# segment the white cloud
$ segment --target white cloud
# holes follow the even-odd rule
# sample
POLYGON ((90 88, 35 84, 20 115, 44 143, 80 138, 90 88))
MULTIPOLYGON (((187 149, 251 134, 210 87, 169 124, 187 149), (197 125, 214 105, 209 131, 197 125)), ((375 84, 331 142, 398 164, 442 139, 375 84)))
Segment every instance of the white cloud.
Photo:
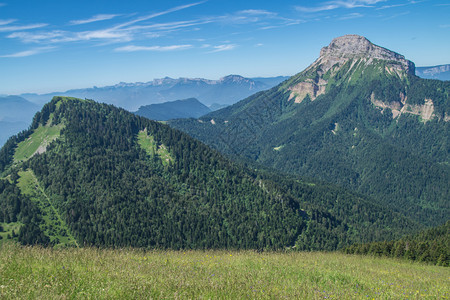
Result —
POLYGON ((4 32, 19 31, 33 29, 40 28, 48 26, 48 24, 40 23, 42 24, 36 24, 17 26, 8 26, 0 27, 0 32, 4 32))
POLYGON ((337 8, 340 7, 334 4, 328 4, 326 5, 325 5, 317 7, 311 7, 297 6, 296 8, 298 11, 310 13, 318 12, 323 11, 332 10, 337 8))
POLYGON ((260 28, 261 30, 265 30, 277 28, 281 27, 279 26, 275 26, 269 25, 271 26, 265 26, 260 28))
MULTIPOLYGON (((81 42, 100 45, 104 45, 121 43, 128 44, 135 44, 164 36, 171 36, 176 32, 199 30, 206 24, 212 24, 220 26, 244 26, 249 23, 254 26, 245 30, 254 30, 284 27, 300 23, 303 21, 281 17, 275 12, 259 9, 250 9, 238 11, 231 14, 214 16, 205 16, 200 18, 188 20, 169 20, 165 22, 154 22, 154 18, 193 7, 207 1, 202 1, 173 7, 166 10, 140 16, 135 14, 126 15, 112 14, 98 14, 86 19, 73 20, 67 23, 73 25, 91 24, 88 30, 79 31, 78 27, 68 26, 57 28, 53 30, 40 29, 48 24, 37 24, 21 26, 12 26, 16 20, 0 19, 0 31, 11 31, 7 37, 11 39, 17 39, 23 43, 34 43, 40 46, 45 44, 50 46, 60 43, 70 43, 81 42), (110 20, 115 19, 115 24, 100 27, 99 21, 110 20), (121 16, 122 22, 117 22, 117 16, 121 16), (27 29, 39 29, 33 30, 24 31, 27 29)), ((131 45, 122 47, 115 46, 112 51, 121 52, 148 51, 168 51, 189 48, 193 45, 155 46, 148 47, 131 45)), ((233 50, 238 46, 229 41, 217 41, 213 43, 203 39, 197 41, 204 45, 199 47, 212 52, 219 52, 233 50)), ((192 43, 182 38, 185 42, 179 43, 192 43)))
MULTIPOLYGON (((147 25, 143 22, 152 18, 188 8, 203 3, 203 1, 175 7, 166 10, 142 17, 136 18, 124 23, 117 24, 108 28, 84 31, 79 32, 75 31, 55 30, 46 32, 44 31, 28 33, 22 32, 14 32, 7 37, 20 39, 24 43, 59 43, 83 41, 99 41, 108 43, 129 42, 133 40, 140 39, 156 38, 167 32, 187 27, 195 26, 211 22, 213 20, 201 20, 183 21, 153 24, 147 25)), ((70 24, 75 25, 85 24, 105 20, 111 19, 120 15, 106 14, 100 14, 88 19, 71 21, 70 24)), ((19 27, 15 26, 0 27, 0 31, 16 31, 42 27, 47 24, 37 24, 19 27)), ((13 20, 3 20, 3 23, 9 22, 8 25, 13 20)))
POLYGON ((377 10, 381 10, 393 8, 397 7, 401 7, 404 6, 409 5, 409 3, 405 3, 403 4, 399 4, 389 5, 385 5, 381 7, 377 8, 377 10))
POLYGON ((26 57, 39 54, 42 53, 47 52, 55 47, 40 47, 42 48, 37 48, 29 50, 18 52, 12 54, 2 55, 0 57, 7 58, 17 58, 26 57))
POLYGON ((246 10, 238 11, 237 14, 251 15, 255 15, 272 16, 276 16, 277 14, 272 12, 266 11, 268 10, 253 9, 250 9, 246 10))
POLYGON ((106 29, 104 30, 100 30, 88 31, 80 32, 76 33, 75 38, 75 40, 113 40, 119 42, 129 41, 133 39, 130 34, 129 32, 123 31, 115 31, 110 29, 106 29))
POLYGON ((397 18, 398 17, 399 17, 410 14, 410 11, 407 11, 403 12, 389 16, 381 20, 385 21, 397 18))
POLYGON ((151 19, 160 16, 167 14, 185 9, 204 3, 206 1, 201 1, 203 2, 198 2, 185 5, 179 6, 160 12, 141 17, 134 20, 117 25, 115 28, 121 28, 126 27, 133 24, 151 19))
POLYGON ((78 25, 96 22, 99 21, 110 20, 120 15, 114 14, 98 14, 88 19, 82 20, 75 20, 68 22, 72 25, 78 25))
POLYGON ((363 14, 357 13, 350 13, 352 14, 348 14, 343 16, 338 19, 341 20, 347 20, 351 19, 360 18, 364 16, 363 14))
POLYGON ((291 19, 280 16, 277 13, 265 10, 257 9, 250 9, 246 10, 242 10, 231 14, 221 15, 223 16, 209 17, 214 22, 226 25, 236 25, 255 24, 261 29, 278 28, 299 24, 303 21, 296 19, 291 19))
POLYGON ((188 27, 196 26, 204 24, 210 23, 213 21, 209 20, 193 20, 189 21, 182 21, 163 23, 159 23, 148 25, 139 25, 128 27, 125 29, 129 31, 146 30, 150 29, 153 30, 171 30, 188 27))
POLYGON ((35 33, 25 32, 15 32, 7 36, 9 38, 16 38, 20 39, 23 43, 56 43, 75 42, 79 41, 100 40, 106 40, 118 42, 126 42, 132 39, 128 33, 124 31, 123 32, 119 31, 115 32, 108 29, 100 30, 77 32, 60 31, 40 32, 35 33))
POLYGON ((12 23, 16 21, 15 19, 8 19, 4 20, 0 19, 0 26, 6 25, 12 23))
POLYGON ((296 9, 301 12, 310 13, 333 10, 340 8, 345 8, 349 9, 361 7, 373 7, 373 3, 374 4, 387 1, 388 0, 343 0, 339 1, 333 1, 323 2, 323 4, 319 6, 311 7, 300 6, 296 6, 296 9))
POLYGON ((192 45, 181 45, 161 46, 140 46, 130 45, 128 46, 120 47, 115 49, 116 52, 127 52, 148 51, 157 51, 161 52, 179 50, 184 50, 192 48, 192 45))
POLYGON ((232 50, 236 48, 238 46, 235 44, 222 44, 224 45, 213 46, 214 50, 213 50, 208 53, 214 53, 219 52, 232 50))
POLYGON ((254 47, 261 47, 265 44, 259 43, 254 45, 256 46, 254 47))
POLYGON ((238 24, 236 25, 242 24, 255 23, 260 21, 263 19, 275 19, 279 18, 276 13, 270 12, 265 10, 253 9, 247 9, 249 10, 244 10, 233 13, 212 18, 215 22, 218 22, 226 24, 238 24))
POLYGON ((17 38, 21 40, 25 43, 39 43, 43 41, 52 42, 56 42, 60 39, 63 39, 66 33, 67 32, 61 31, 52 31, 50 32, 33 33, 27 32, 16 32, 12 33, 7 36, 9 38, 17 38))

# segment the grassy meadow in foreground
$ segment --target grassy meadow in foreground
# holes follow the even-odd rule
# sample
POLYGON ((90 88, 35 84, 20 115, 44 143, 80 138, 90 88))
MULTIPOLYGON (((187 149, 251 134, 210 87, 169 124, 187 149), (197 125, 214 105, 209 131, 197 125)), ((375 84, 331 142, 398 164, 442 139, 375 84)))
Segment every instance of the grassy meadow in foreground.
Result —
POLYGON ((7 243, 0 247, 0 298, 36 298, 40 299, 63 298, 105 298, 135 299, 140 298, 199 299, 220 298, 317 299, 447 299, 450 295, 450 268, 426 265, 397 260, 349 255, 338 253, 302 252, 280 253, 271 252, 267 253, 223 251, 185 251, 104 250, 92 248, 57 249, 34 247, 24 247, 11 243, 7 243))

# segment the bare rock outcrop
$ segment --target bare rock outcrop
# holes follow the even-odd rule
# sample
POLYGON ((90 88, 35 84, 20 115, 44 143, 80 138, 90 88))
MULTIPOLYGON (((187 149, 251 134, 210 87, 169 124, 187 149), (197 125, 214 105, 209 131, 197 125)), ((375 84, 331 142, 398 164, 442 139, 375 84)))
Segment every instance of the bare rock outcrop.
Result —
POLYGON ((329 45, 321 49, 319 58, 302 73, 314 70, 318 76, 307 78, 287 88, 290 93, 289 100, 293 99, 297 103, 301 103, 308 94, 312 102, 320 95, 325 93, 328 82, 322 77, 330 70, 332 76, 337 73, 344 64, 351 60, 351 65, 348 72, 361 67, 367 66, 380 60, 389 62, 385 66, 385 70, 390 74, 402 77, 406 74, 415 75, 415 64, 408 60, 404 56, 392 51, 374 44, 364 37, 357 35, 346 35, 333 39, 329 45))
POLYGON ((415 64, 408 60, 404 56, 392 51, 374 44, 364 37, 356 35, 347 35, 333 39, 329 45, 321 49, 320 56, 316 63, 321 63, 324 73, 337 63, 343 64, 349 60, 349 59, 362 58, 369 60, 377 59, 395 62, 399 64, 399 66, 409 74, 414 75, 415 73, 415 64))

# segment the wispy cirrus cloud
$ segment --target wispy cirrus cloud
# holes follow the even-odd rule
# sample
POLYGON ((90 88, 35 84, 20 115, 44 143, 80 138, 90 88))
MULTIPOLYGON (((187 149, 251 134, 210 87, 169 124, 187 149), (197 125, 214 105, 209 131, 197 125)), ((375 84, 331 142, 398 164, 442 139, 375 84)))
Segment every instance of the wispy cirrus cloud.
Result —
POLYGON ((145 30, 154 30, 158 31, 173 30, 189 27, 201 25, 214 22, 210 19, 200 19, 198 20, 181 21, 162 23, 158 23, 147 25, 137 25, 128 27, 126 30, 130 31, 145 30))
POLYGON ((364 17, 364 15, 360 13, 351 13, 346 15, 345 15, 339 18, 339 20, 346 20, 358 18, 364 17))
POLYGON ((278 15, 277 13, 265 10, 257 9, 250 9, 238 11, 232 14, 228 14, 220 16, 210 18, 215 22, 228 25, 243 25, 253 23, 263 23, 266 27, 269 21, 273 26, 273 28, 287 26, 295 24, 299 24, 301 21, 299 20, 287 18, 278 15))
POLYGON ((53 47, 39 47, 41 48, 37 48, 29 50, 22 51, 10 54, 2 55, 0 55, 0 57, 5 58, 17 58, 26 57, 39 54, 50 51, 51 50, 55 48, 53 47))
POLYGON ((392 8, 401 7, 411 4, 409 3, 405 3, 401 4, 387 5, 382 6, 376 9, 379 10, 389 9, 392 8))
POLYGON ((121 15, 115 14, 98 14, 88 19, 80 20, 73 20, 68 23, 71 25, 79 25, 91 23, 100 21, 109 20, 121 15))
POLYGON ((47 32, 14 32, 7 36, 9 38, 15 38, 19 39, 24 43, 47 43, 51 44, 73 42, 96 40, 105 40, 117 42, 127 42, 132 40, 132 37, 126 32, 117 32, 106 29, 104 30, 99 30, 76 32, 71 32, 58 30, 47 32))
POLYGON ((35 33, 27 32, 14 32, 8 35, 7 37, 12 39, 15 38, 19 39, 24 43, 40 43, 44 41, 46 42, 55 43, 59 41, 67 39, 66 38, 66 32, 62 31, 60 31, 54 30, 56 31, 44 32, 35 33))
POLYGON ((301 12, 308 13, 313 13, 332 10, 343 8, 350 9, 362 7, 374 7, 373 5, 378 3, 388 1, 386 0, 342 0, 340 1, 329 1, 321 3, 321 5, 317 6, 295 6, 296 10, 301 12))
POLYGON ((420 1, 416 0, 409 0, 408 2, 404 3, 388 5, 384 5, 382 6, 377 8, 377 10, 382 10, 394 8, 407 6, 421 3, 425 1, 425 0, 420 1))
POLYGON ((184 50, 189 49, 193 47, 192 45, 181 45, 161 46, 143 46, 127 45, 129 46, 125 46, 114 49, 114 51, 119 52, 127 52, 148 51, 155 51, 162 52, 180 50, 184 50))
POLYGON ((221 44, 223 45, 212 46, 213 50, 212 50, 207 53, 215 53, 225 51, 229 51, 234 49, 238 46, 235 44, 221 44))
POLYGON ((15 19, 5 19, 7 20, 0 19, 0 26, 6 25, 14 22, 18 20, 15 19))
MULTIPOLYGON (((16 39, 25 44, 36 44, 40 46, 45 45, 53 47, 58 44, 79 43, 83 42, 100 46, 104 46, 112 44, 124 44, 111 48, 112 52, 161 51, 185 50, 194 47, 189 41, 184 42, 189 45, 155 46, 138 46, 138 44, 149 44, 142 42, 147 40, 168 37, 173 37, 182 33, 202 30, 207 23, 213 26, 245 26, 246 32, 257 30, 283 27, 301 23, 301 20, 286 18, 275 12, 261 9, 250 9, 237 11, 230 14, 202 16, 197 18, 185 20, 169 20, 165 22, 155 22, 155 18, 200 5, 207 1, 201 1, 177 6, 160 11, 145 15, 133 14, 126 15, 114 14, 97 14, 90 17, 67 21, 65 26, 60 27, 52 26, 50 31, 45 29, 46 24, 36 24, 20 26, 13 26, 17 20, 0 20, 0 31, 8 32, 7 38, 16 39), (76 26, 86 24, 82 31, 76 26), (108 22, 100 22, 112 19, 114 23, 108 22)), ((195 48, 210 50, 209 53, 234 50, 238 46, 230 41, 208 42, 204 40, 195 48)), ((24 50, 22 54, 31 53, 24 50)))
POLYGON ((6 3, 0 3, 0 7, 5 6, 6 6, 6 3))
POLYGON ((238 11, 238 14, 256 15, 260 15, 273 16, 277 15, 276 13, 265 10, 257 9, 247 9, 249 10, 244 10, 238 11))
POLYGON ((114 29, 118 29, 120 28, 127 27, 136 23, 149 20, 154 18, 174 12, 186 9, 195 6, 199 5, 205 2, 206 1, 200 1, 202 2, 198 2, 185 5, 178 6, 168 9, 164 11, 155 13, 132 20, 131 21, 120 24, 114 27, 114 29))
POLYGON ((385 21, 397 18, 398 17, 399 17, 410 14, 410 11, 406 11, 399 13, 389 16, 386 17, 381 20, 385 21))
MULTIPOLYGON (((78 32, 64 30, 60 30, 32 32, 14 32, 6 37, 11 38, 15 38, 20 40, 24 43, 51 43, 49 44, 86 41, 100 41, 108 43, 113 43, 128 42, 139 39, 159 37, 162 34, 160 32, 201 25, 213 21, 209 20, 203 20, 183 21, 164 23, 146 24, 146 21, 173 12, 178 11, 201 4, 202 2, 188 4, 174 7, 163 11, 140 17, 102 29, 97 29, 78 32)), ((70 25, 78 25, 92 23, 104 20, 112 19, 120 15, 114 15, 100 14, 87 19, 70 21, 70 25)), ((19 31, 14 29, 13 26, 3 27, 0 26, 0 31, 5 28, 3 31, 19 31)), ((33 26, 29 26, 29 30, 33 26)))
MULTIPOLYGON (((33 29, 42 28, 48 26, 48 24, 42 23, 38 23, 40 24, 21 25, 4 26, 0 26, 0 32, 5 32, 20 31, 33 29)), ((15 20, 6 24, 4 25, 8 25, 14 22, 15 20)))

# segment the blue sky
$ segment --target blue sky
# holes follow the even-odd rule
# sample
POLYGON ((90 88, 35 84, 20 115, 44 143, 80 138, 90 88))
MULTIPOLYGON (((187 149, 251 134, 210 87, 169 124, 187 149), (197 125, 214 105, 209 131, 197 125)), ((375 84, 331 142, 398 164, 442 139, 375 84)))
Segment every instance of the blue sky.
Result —
POLYGON ((144 82, 163 77, 199 77, 214 79, 231 74, 237 74, 249 77, 264 76, 293 75, 303 70, 318 57, 321 47, 328 45, 333 38, 347 34, 358 34, 366 37, 374 43, 400 53, 420 66, 427 66, 450 63, 450 0, 359 0, 311 1, 223 1, 219 0, 191 1, 151 1, 81 0, 75 1, 35 0, 0 0, 0 94, 17 94, 27 92, 40 93, 86 87, 112 85, 121 82, 144 82))

